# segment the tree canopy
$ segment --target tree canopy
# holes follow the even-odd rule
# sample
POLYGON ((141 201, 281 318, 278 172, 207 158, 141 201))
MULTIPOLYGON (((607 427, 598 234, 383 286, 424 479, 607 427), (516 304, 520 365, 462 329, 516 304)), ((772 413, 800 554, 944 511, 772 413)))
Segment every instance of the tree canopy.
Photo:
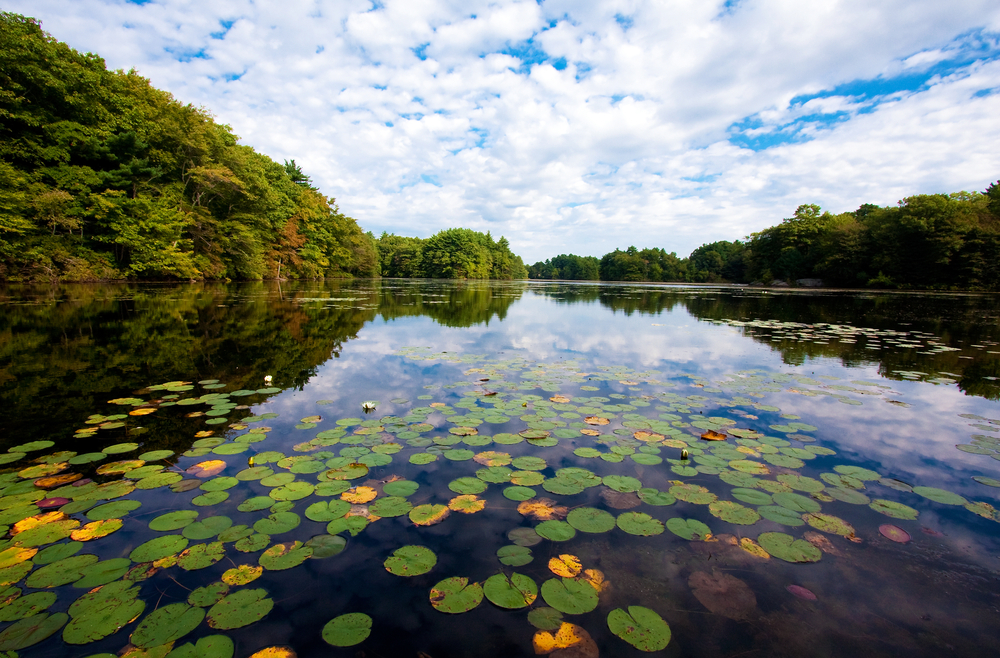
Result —
POLYGON ((385 233, 376 241, 381 275, 389 277, 417 277, 459 279, 494 279, 507 280, 528 278, 528 273, 520 257, 511 252, 508 241, 503 237, 495 242, 489 232, 485 234, 469 229, 453 228, 440 231, 428 239, 398 236, 385 233))

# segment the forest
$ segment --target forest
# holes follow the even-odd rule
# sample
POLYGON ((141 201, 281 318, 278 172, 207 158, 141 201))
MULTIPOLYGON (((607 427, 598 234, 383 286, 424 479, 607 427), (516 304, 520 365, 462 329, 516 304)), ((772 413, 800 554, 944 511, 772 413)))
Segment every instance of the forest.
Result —
POLYGON ((378 275, 378 258, 373 239, 314 187, 294 160, 280 164, 240 142, 228 126, 217 123, 206 110, 181 103, 133 71, 109 71, 99 55, 79 53, 43 32, 37 20, 4 12, 0 16, 0 280, 21 281, 144 279, 217 279, 310 278, 378 275))
POLYGON ((767 285, 780 281, 795 285, 796 280, 820 279, 824 286, 889 289, 1000 290, 1000 180, 982 193, 923 194, 907 197, 891 208, 867 204, 854 211, 833 214, 813 204, 800 205, 791 217, 776 225, 734 242, 721 241, 699 246, 686 259, 658 248, 617 250, 599 258, 564 254, 529 266, 529 278, 578 280, 755 283, 767 285))
POLYGON ((485 234, 470 229, 455 228, 443 230, 426 239, 383 233, 376 242, 381 276, 400 277, 462 279, 496 279, 507 280, 528 278, 528 273, 520 257, 513 254, 510 250, 508 241, 503 237, 495 242, 489 232, 485 234))

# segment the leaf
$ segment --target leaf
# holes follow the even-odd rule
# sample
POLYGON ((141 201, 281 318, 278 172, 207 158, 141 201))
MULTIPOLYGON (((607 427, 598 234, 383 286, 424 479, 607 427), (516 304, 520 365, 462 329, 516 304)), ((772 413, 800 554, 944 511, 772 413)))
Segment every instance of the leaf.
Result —
POLYGON ((115 633, 140 615, 145 607, 145 602, 137 599, 139 592, 139 587, 131 587, 132 583, 125 581, 117 581, 91 591, 77 599, 69 608, 69 613, 72 618, 63 631, 63 641, 69 644, 84 644, 102 639, 115 633))
POLYGON ((229 585, 223 582, 216 582, 198 588, 194 590, 188 595, 187 601, 191 606, 206 607, 211 606, 218 602, 228 594, 229 590, 229 585))
POLYGON ((69 618, 67 614, 61 612, 53 614, 43 612, 21 619, 5 629, 0 635, 0 651, 14 651, 23 649, 43 641, 55 633, 66 623, 69 618))
POLYGON ((710 574, 703 571, 693 572, 688 579, 688 583, 697 599, 711 612, 736 620, 746 619, 757 607, 755 595, 746 583, 725 572, 714 572, 710 574))
POLYGON ((915 520, 918 516, 919 512, 915 509, 898 502, 881 499, 874 499, 869 506, 875 511, 892 518, 907 520, 915 520))
POLYGON ((107 536, 122 528, 123 522, 121 519, 108 519, 89 523, 71 532, 70 535, 71 540, 84 542, 99 539, 107 536))
POLYGON ((518 505, 517 510, 521 515, 541 520, 560 519, 565 518, 567 513, 567 507, 556 505, 555 501, 543 497, 542 499, 530 500, 522 502, 518 505))
POLYGON ((558 556, 551 558, 548 563, 548 567, 555 575, 568 578, 576 577, 582 570, 582 564, 577 556, 566 554, 562 554, 558 556))
POLYGON ((409 545, 397 549, 384 563, 385 569, 394 575, 408 577, 420 575, 429 572, 437 562, 437 556, 428 548, 421 546, 409 545))
POLYGON ((487 488, 488 484, 479 478, 469 477, 461 477, 449 483, 448 488, 457 494, 476 494, 484 492, 487 488))
POLYGON ((566 614, 582 614, 591 611, 596 608, 598 601, 598 593, 590 584, 585 581, 568 578, 557 579, 553 578, 545 581, 542 585, 541 590, 542 597, 548 605, 566 614))
POLYGON ((567 541, 573 538, 577 531, 570 525, 564 521, 554 520, 547 520, 536 526, 535 530, 538 535, 551 541, 567 541))
POLYGON ((191 606, 185 603, 172 603, 159 608, 154 611, 141 622, 131 636, 131 641, 134 645, 144 648, 148 648, 174 642, 195 629, 205 617, 205 612, 203 608, 191 606))
POLYGON ((899 543, 908 543, 911 539, 910 534, 897 526, 890 524, 884 524, 879 526, 879 533, 892 541, 899 543))
POLYGON ((711 532, 709 527, 702 522, 692 519, 684 519, 677 517, 672 517, 666 521, 666 528, 676 535, 684 539, 691 541, 703 541, 711 537, 711 532))
POLYGON ((227 596, 211 607, 207 615, 208 625, 213 628, 221 630, 230 630, 243 627, 260 620, 270 612, 274 604, 273 600, 267 597, 267 592, 263 589, 240 590, 227 596))
POLYGON ((449 501, 448 508, 452 511, 468 514, 476 513, 484 509, 486 505, 486 501, 481 499, 474 495, 463 495, 456 497, 449 501))
POLYGON ((307 559, 312 556, 312 548, 299 541, 293 541, 276 544, 268 549, 258 559, 260 566, 271 571, 286 570, 300 565, 307 559))
POLYGON ((338 616, 323 626, 322 633, 322 639, 332 646, 344 647, 357 645, 367 639, 370 634, 372 625, 372 618, 362 613, 349 613, 338 616))
POLYGON ((442 522, 448 516, 449 510, 447 506, 438 504, 439 505, 425 504, 413 508, 409 513, 409 518, 415 525, 422 526, 427 526, 442 522))
POLYGON ((222 460, 207 460, 194 465, 188 468, 185 472, 199 478, 206 478, 211 477, 220 473, 226 468, 226 462, 222 460))
POLYGON ((618 516, 616 523, 619 528, 629 534, 641 536, 654 536, 662 533, 664 529, 663 523, 647 514, 638 512, 624 512, 618 516))
POLYGON ((792 563, 805 562, 818 562, 822 556, 820 550, 805 540, 795 539, 791 536, 784 533, 772 532, 762 533, 758 538, 758 543, 772 556, 792 563))
POLYGON ((477 583, 469 583, 466 577, 451 577, 436 584, 430 591, 430 603, 438 611, 451 614, 463 613, 473 609, 479 605, 484 597, 482 586, 477 583))
POLYGON ((924 497, 939 503, 949 505, 965 505, 968 501, 963 497, 957 494, 942 489, 931 487, 917 486, 913 488, 913 492, 924 497))
POLYGON ((222 560, 225 555, 225 548, 221 541, 212 543, 198 544, 183 551, 177 556, 177 563, 183 570, 190 571, 206 568, 222 560))
POLYGON ((148 541, 135 548, 129 555, 130 559, 134 562, 150 562, 174 555, 185 549, 188 545, 188 539, 179 535, 165 535, 148 541))
POLYGON ((534 581, 527 576, 514 572, 509 577, 503 573, 494 574, 483 583, 483 591, 486 598, 491 602, 499 607, 509 609, 517 609, 526 607, 536 600, 538 593, 538 588, 534 581))
POLYGON ((198 510, 177 510, 159 516, 150 521, 149 528, 156 531, 168 531, 182 528, 192 523, 199 515, 198 510))
POLYGON ((641 651, 651 652, 661 650, 666 647, 671 638, 671 632, 668 624, 653 610, 640 606, 629 606, 627 612, 620 608, 614 610, 610 612, 607 619, 608 627, 613 633, 641 651))
POLYGON ((571 511, 566 518, 567 522, 575 529, 587 533, 601 533, 608 532, 616 526, 616 520, 614 516, 606 511, 594 508, 586 507, 580 507, 571 511))
POLYGON ((828 514, 812 513, 803 515, 803 519, 811 526, 823 532, 835 534, 850 538, 855 536, 855 530, 849 523, 838 517, 828 514))
POLYGON ((522 566, 529 563, 533 560, 531 549, 523 546, 513 545, 511 546, 504 546, 497 550, 497 556, 502 564, 509 566, 522 566))
POLYGON ((743 506, 731 501, 716 501, 709 504, 709 509, 711 514, 729 523, 741 525, 752 525, 761 519, 760 515, 752 509, 743 506))
POLYGON ((541 655, 557 652, 559 656, 571 656, 575 658, 597 658, 599 651, 597 645, 587 631, 582 627, 566 622, 560 622, 555 634, 542 630, 537 631, 531 640, 535 653, 541 655))

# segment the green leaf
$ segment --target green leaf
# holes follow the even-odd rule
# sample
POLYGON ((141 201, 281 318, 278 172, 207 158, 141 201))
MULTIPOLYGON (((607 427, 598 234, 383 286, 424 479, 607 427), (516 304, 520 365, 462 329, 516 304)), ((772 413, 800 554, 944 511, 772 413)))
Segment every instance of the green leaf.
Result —
POLYGON ((372 617, 362 613, 349 613, 339 616, 325 624, 322 630, 322 639, 332 646, 343 647, 354 646, 364 641, 370 635, 372 624, 372 617))
POLYGON ((32 573, 27 579, 25 583, 28 587, 36 589, 56 587, 74 582, 82 578, 84 569, 98 562, 98 556, 90 554, 83 554, 62 559, 43 567, 32 573))
POLYGON ((288 532, 298 527, 301 522, 299 515, 293 512, 277 512, 269 516, 254 523, 253 527, 258 533, 272 535, 288 532))
POLYGON ((207 615, 208 625, 214 629, 225 630, 230 630, 243 627, 260 620, 270 612, 274 604, 273 600, 268 598, 266 590, 259 588, 240 590, 227 596, 211 607, 207 615))
POLYGON ((43 641, 55 633, 66 623, 69 618, 67 614, 62 612, 51 614, 47 612, 42 612, 35 615, 21 619, 5 629, 0 635, 0 651, 14 651, 23 649, 43 641))
POLYGON ((152 539, 136 547, 130 554, 130 559, 135 562, 150 562, 164 558, 178 553, 183 550, 188 546, 189 540, 181 535, 167 535, 152 539))
POLYGON ((567 523, 577 530, 588 533, 602 533, 607 532, 614 528, 616 524, 615 517, 606 511, 594 508, 586 507, 581 507, 573 510, 569 513, 566 519, 567 523))
POLYGON ((711 532, 709 527, 702 522, 692 519, 684 519, 677 517, 672 517, 666 521, 666 528, 676 535, 684 539, 691 541, 701 541, 710 536, 711 532))
POLYGON ((469 583, 466 577, 450 577, 436 584, 430 591, 430 603, 437 611, 453 614, 463 613, 473 609, 479 605, 484 597, 482 586, 477 583, 469 583))
POLYGON ((784 507, 773 505, 759 507, 757 511, 763 518, 784 525, 792 527, 797 527, 805 524, 800 514, 784 507))
POLYGON ((715 501, 708 506, 711 514, 729 523, 741 525, 751 525, 760 520, 760 515, 752 509, 743 506, 731 501, 715 501))
POLYGON ((609 629, 616 635, 641 651, 652 652, 664 649, 668 644, 671 638, 671 631, 668 624, 653 610, 640 606, 629 606, 626 613, 621 607, 610 612, 607 619, 609 629))
POLYGON ((304 545, 312 550, 312 559, 322 559, 334 556, 343 551, 346 546, 347 542, 345 538, 339 535, 332 535, 326 534, 315 536, 306 542, 304 545))
POLYGON ((913 487, 913 492, 938 503, 949 505, 964 505, 969 502, 963 497, 957 494, 939 488, 920 486, 913 487))
POLYGON ((620 529, 629 534, 641 536, 654 536, 662 533, 664 528, 663 523, 647 514, 638 512, 624 512, 618 516, 616 523, 620 529))
POLYGON ((875 511, 893 518, 907 520, 915 520, 918 516, 919 512, 913 508, 898 502, 881 499, 874 499, 869 506, 875 511))
POLYGON ((484 492, 489 485, 480 478, 468 477, 462 477, 452 481, 448 485, 449 489, 456 493, 464 495, 471 494, 478 494, 484 492))
POLYGON ((166 658, 233 658, 235 651, 235 646, 232 639, 224 635, 213 635, 200 638, 196 644, 187 643, 171 651, 166 658))
POLYGON ((542 597, 549 606, 566 614, 582 614, 595 609, 598 603, 598 594, 595 588, 587 582, 570 578, 552 578, 544 582, 541 587, 542 597))
POLYGON ((148 648, 174 642, 195 629, 205 617, 205 610, 200 607, 193 607, 185 603, 178 602, 166 605, 157 609, 149 615, 140 623, 130 637, 132 644, 143 648, 148 648))
POLYGON ((575 537, 576 531, 571 525, 564 521, 554 520, 548 520, 541 523, 535 527, 535 532, 543 538, 558 542, 567 541, 575 537))
POLYGON ((499 560, 504 565, 517 567, 530 563, 533 559, 531 550, 524 546, 512 545, 501 547, 496 553, 499 560))
POLYGON ((535 582, 527 576, 514 572, 509 577, 503 573, 494 574, 483 583, 483 591, 486 598, 495 605, 502 608, 511 609, 520 609, 532 604, 536 600, 538 593, 538 588, 535 582))
POLYGON ((187 571, 191 571, 206 568, 222 560, 225 556, 225 549, 222 542, 212 542, 214 543, 198 544, 193 546, 181 552, 178 557, 178 566, 187 571))
POLYGON ((187 601, 190 605, 200 607, 209 607, 217 603, 228 594, 230 587, 226 582, 218 581, 198 588, 192 591, 188 596, 187 601))
POLYGON ((762 548, 774 557, 793 563, 808 562, 818 562, 822 556, 820 550, 807 541, 800 539, 796 539, 784 533, 772 532, 760 534, 758 541, 762 548))
POLYGON ((408 545, 397 549, 384 563, 385 569, 394 575, 408 577, 420 575, 429 572, 437 562, 437 556, 428 548, 422 546, 408 545))
POLYGON ((406 515, 413 509, 413 505, 406 498, 398 496, 390 496, 376 500, 369 507, 371 513, 377 516, 388 518, 397 517, 406 515))

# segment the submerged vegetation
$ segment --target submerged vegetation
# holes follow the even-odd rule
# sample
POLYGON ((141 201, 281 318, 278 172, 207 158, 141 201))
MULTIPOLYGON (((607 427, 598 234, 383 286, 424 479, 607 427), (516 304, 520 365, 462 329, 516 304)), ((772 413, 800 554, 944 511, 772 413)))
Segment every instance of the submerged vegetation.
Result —
POLYGON ((1000 290, 1000 182, 990 185, 985 193, 967 192, 911 196, 892 208, 865 204, 855 211, 833 214, 811 204, 802 205, 782 223, 733 242, 721 241, 703 245, 683 259, 657 248, 616 250, 603 256, 596 268, 597 258, 563 255, 529 266, 529 276, 535 279, 626 281, 769 283, 778 279, 792 284, 801 279, 821 279, 826 286, 889 288, 1000 290))

